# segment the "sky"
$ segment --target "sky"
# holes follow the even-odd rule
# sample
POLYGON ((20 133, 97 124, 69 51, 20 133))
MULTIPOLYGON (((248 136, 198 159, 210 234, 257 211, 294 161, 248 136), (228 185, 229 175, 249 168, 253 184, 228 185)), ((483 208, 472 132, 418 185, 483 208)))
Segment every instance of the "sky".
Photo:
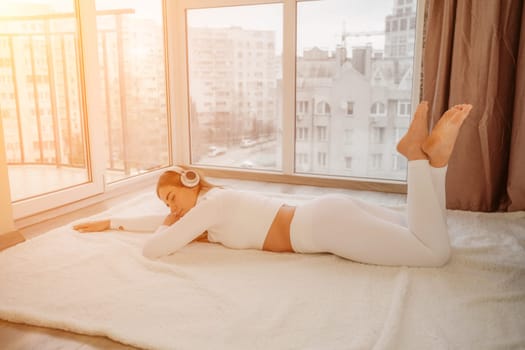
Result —
MULTIPOLYGON (((311 1, 299 1, 297 7, 298 28, 297 45, 297 50, 300 55, 303 50, 316 46, 325 49, 333 50, 341 41, 341 34, 343 30, 350 32, 383 31, 385 17, 392 13, 393 4, 395 0, 315 0, 311 1)), ((283 4, 265 4, 263 5, 237 6, 207 9, 194 9, 188 11, 188 23, 192 26, 217 28, 235 26, 246 29, 273 30, 276 34, 276 46, 277 54, 282 53, 282 22, 283 4)), ((135 8, 137 17, 152 18, 161 21, 161 0, 96 0, 97 9, 135 8)), ((5 12, 5 8, 11 3, 20 3, 51 4, 59 11, 71 11, 73 7, 73 0, 0 0, 0 12, 5 12)), ((375 49, 382 49, 384 44, 384 36, 364 36, 347 38, 347 46, 360 45, 367 43, 371 43, 375 49)))
MULTIPOLYGON (((341 34, 344 27, 346 32, 384 31, 384 21, 386 16, 392 13, 393 0, 325 0, 323 1, 309 1, 299 2, 297 10, 298 26, 298 35, 297 40, 298 52, 302 52, 304 48, 318 47, 333 50, 341 41, 341 34)), ((245 29, 276 30, 276 46, 282 50, 282 16, 283 8, 281 4, 269 4, 265 5, 243 6, 208 9, 195 9, 188 12, 188 24, 203 27, 220 27, 239 26, 245 29)), ((371 42, 376 49, 382 49, 384 44, 384 36, 363 36, 348 38, 348 43, 358 45, 371 42)))

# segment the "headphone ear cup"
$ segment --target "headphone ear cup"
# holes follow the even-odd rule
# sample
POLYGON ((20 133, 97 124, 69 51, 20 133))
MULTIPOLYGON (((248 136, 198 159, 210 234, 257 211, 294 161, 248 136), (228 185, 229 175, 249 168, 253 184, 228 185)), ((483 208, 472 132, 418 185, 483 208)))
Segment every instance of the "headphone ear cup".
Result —
POLYGON ((181 181, 183 185, 190 188, 194 187, 199 184, 200 180, 200 176, 194 171, 190 170, 188 170, 181 173, 181 181))

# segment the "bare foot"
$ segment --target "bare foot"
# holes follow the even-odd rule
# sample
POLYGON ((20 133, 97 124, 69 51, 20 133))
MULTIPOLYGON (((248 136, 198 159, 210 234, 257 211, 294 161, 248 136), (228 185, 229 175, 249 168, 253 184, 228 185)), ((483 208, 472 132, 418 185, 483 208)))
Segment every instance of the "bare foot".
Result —
POLYGON ((397 151, 405 156, 408 160, 427 159, 427 155, 422 150, 421 146, 428 136, 428 124, 427 120, 428 116, 428 105, 427 101, 422 101, 417 107, 412 121, 406 134, 402 137, 397 146, 397 151))
POLYGON ((429 159, 431 167, 443 167, 447 165, 458 135, 460 128, 472 109, 472 105, 468 104, 461 104, 453 107, 446 111, 436 124, 431 133, 422 144, 422 150, 425 152, 429 159))

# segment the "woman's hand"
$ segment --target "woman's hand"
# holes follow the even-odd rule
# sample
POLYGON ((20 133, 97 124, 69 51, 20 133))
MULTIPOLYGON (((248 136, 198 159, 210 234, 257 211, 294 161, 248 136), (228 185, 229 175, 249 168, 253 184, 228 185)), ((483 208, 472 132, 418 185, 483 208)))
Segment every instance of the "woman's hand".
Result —
POLYGON ((73 226, 73 230, 74 229, 82 233, 91 232, 97 232, 104 231, 110 228, 110 220, 103 220, 99 221, 96 221, 81 223, 73 226))
POLYGON ((180 219, 180 217, 178 213, 176 212, 168 214, 164 220, 163 225, 170 226, 174 223, 180 219))

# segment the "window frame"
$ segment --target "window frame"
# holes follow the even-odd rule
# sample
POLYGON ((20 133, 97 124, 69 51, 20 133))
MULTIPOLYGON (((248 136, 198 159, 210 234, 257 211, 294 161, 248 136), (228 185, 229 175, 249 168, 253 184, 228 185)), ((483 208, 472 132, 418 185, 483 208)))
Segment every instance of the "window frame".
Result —
POLYGON ((370 109, 370 115, 374 117, 384 117, 387 115, 387 111, 386 104, 382 101, 374 101, 371 106, 370 109), (375 108, 375 112, 374 110, 375 108))
POLYGON ((320 116, 330 116, 331 114, 331 108, 330 104, 325 100, 327 99, 322 99, 318 101, 316 101, 315 110, 314 114, 320 116))
POLYGON ((351 101, 347 100, 346 103, 346 111, 345 116, 348 117, 354 117, 355 113, 355 105, 354 101, 351 101))
MULTIPOLYGON (((86 206, 122 193, 128 192, 130 188, 140 188, 147 184, 151 184, 166 168, 155 170, 142 174, 133 175, 129 177, 109 184, 105 183, 106 152, 100 131, 90 125, 104 125, 103 113, 100 112, 101 94, 99 74, 98 43, 96 0, 71 0, 74 5, 75 16, 78 39, 77 51, 79 63, 79 73, 78 77, 81 88, 80 106, 85 132, 86 166, 88 173, 88 180, 83 183, 12 202, 10 198, 1 199, 2 203, 9 204, 12 209, 11 219, 15 222, 18 229, 52 217, 58 213, 63 213, 86 206)), ((166 86, 169 87, 170 71, 168 56, 166 9, 166 0, 160 0, 163 10, 164 61, 166 66, 166 86)), ((171 94, 168 88, 166 94, 167 111, 168 115, 169 161, 168 167, 173 164, 173 137, 170 125, 174 122, 170 100, 171 94)), ((0 168, 7 170, 7 160, 0 162, 0 168)), ((9 178, 0 180, 4 186, 9 186, 9 178)))
POLYGON ((413 105, 412 101, 406 100, 398 100, 397 103, 397 115, 400 117, 406 117, 410 118, 410 113, 411 112, 407 113, 407 110, 411 110, 413 105), (402 113, 402 110, 404 110, 404 113, 402 113))
MULTIPOLYGON (((191 0, 165 1, 167 18, 175 19, 167 22, 169 67, 172 66, 169 94, 173 102, 171 116, 182 116, 173 120, 173 154, 175 163, 191 164, 191 139, 189 123, 189 93, 186 19, 185 10, 248 5, 283 4, 283 60, 282 64, 283 84, 282 158, 282 169, 278 171, 266 171, 254 169, 236 169, 207 165, 194 166, 202 170, 210 176, 311 185, 329 186, 356 189, 371 189, 380 191, 406 193, 406 182, 397 180, 380 180, 372 178, 360 178, 341 176, 295 173, 296 106, 296 52, 295 45, 296 41, 297 3, 301 0, 202 0, 197 2, 191 0)), ((413 73, 412 101, 419 101, 419 93, 422 51, 422 40, 425 0, 419 0, 416 12, 416 34, 413 73)))
POLYGON ((71 0, 74 4, 77 33, 79 38, 77 47, 79 64, 79 73, 78 77, 81 88, 81 110, 85 133, 86 167, 88 174, 87 182, 12 202, 12 211, 13 219, 17 220, 51 208, 63 206, 72 202, 102 193, 104 189, 103 178, 99 175, 104 168, 104 163, 99 160, 103 159, 104 151, 102 143, 93 141, 97 138, 97 131, 87 125, 97 124, 90 116, 94 118, 98 115, 98 76, 88 73, 97 69, 98 61, 98 49, 96 45, 86 34, 93 25, 95 18, 94 0, 85 1, 71 0))

